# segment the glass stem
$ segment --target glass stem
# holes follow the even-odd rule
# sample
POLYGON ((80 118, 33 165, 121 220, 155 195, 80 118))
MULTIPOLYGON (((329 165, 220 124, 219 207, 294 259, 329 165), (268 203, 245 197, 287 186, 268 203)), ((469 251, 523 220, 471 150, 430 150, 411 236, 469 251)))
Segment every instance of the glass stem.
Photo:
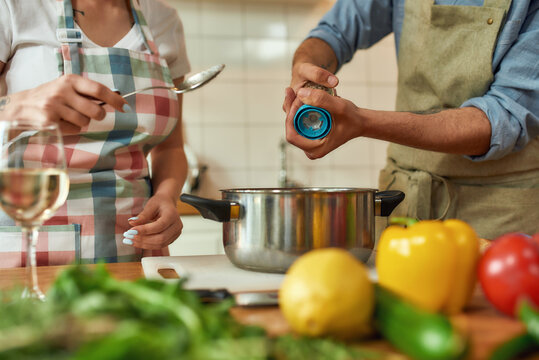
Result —
POLYGON ((43 300, 46 298, 40 289, 38 284, 37 273, 36 253, 36 249, 38 234, 38 230, 36 226, 27 227, 23 225, 22 229, 23 235, 27 245, 26 272, 26 278, 27 276, 26 284, 27 292, 26 296, 43 300))

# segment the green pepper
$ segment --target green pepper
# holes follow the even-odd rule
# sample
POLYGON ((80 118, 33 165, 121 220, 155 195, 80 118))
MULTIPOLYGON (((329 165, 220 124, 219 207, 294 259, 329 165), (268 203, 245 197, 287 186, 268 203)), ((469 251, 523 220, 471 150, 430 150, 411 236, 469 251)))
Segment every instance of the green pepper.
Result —
POLYGON ((539 353, 539 312, 533 308, 528 300, 523 299, 518 302, 517 313, 519 318, 524 324, 526 328, 526 332, 516 336, 497 347, 492 353, 489 360, 509 360, 532 354, 539 353))

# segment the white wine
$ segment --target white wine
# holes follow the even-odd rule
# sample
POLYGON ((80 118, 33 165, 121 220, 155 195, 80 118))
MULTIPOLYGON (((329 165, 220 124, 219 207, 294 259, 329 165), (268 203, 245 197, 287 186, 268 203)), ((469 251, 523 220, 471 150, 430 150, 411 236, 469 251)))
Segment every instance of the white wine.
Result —
POLYGON ((65 170, 50 168, 44 168, 42 169, 6 169, 0 170, 0 206, 7 214, 18 223, 24 226, 39 225, 45 220, 51 217, 54 213, 65 201, 67 197, 69 188, 69 179, 65 170))

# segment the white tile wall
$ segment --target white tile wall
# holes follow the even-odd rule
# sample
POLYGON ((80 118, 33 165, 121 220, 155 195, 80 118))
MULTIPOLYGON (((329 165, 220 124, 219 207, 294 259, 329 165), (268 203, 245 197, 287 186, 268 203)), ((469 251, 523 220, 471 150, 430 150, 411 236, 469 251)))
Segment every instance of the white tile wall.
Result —
POLYGON ((286 39, 288 30, 286 19, 286 3, 264 2, 260 3, 246 2, 244 8, 246 37, 265 38, 286 39))
MULTIPOLYGON (((201 24, 200 33, 209 37, 240 37, 243 35, 244 27, 244 15, 242 10, 243 4, 241 1, 197 1, 201 3, 200 13, 201 17, 201 24)), ((177 2, 179 6, 179 11, 181 11, 181 3, 185 2, 182 0, 177 2)), ((193 2, 191 0, 186 2, 193 2)))
MULTIPOLYGON (((184 25, 188 52, 193 72, 224 62, 226 67, 222 74, 208 86, 184 96, 184 124, 186 140, 199 156, 201 162, 208 166, 201 183, 200 195, 220 199, 219 189, 239 187, 278 187, 280 162, 279 143, 284 136, 284 114, 281 108, 285 89, 290 79, 290 67, 294 51, 308 32, 331 7, 334 0, 166 0, 177 9, 184 25)), ((376 188, 378 172, 384 166, 387 143, 365 138, 353 140, 322 159, 313 161, 306 158, 301 150, 287 146, 289 179, 306 186, 351 186, 376 188)), ((397 69, 393 37, 389 36, 370 49, 357 53, 353 60, 344 66, 337 75, 340 79, 338 94, 360 106, 383 110, 393 110, 396 94, 397 69)), ((194 217, 184 217, 184 234, 174 251, 187 255, 191 237, 199 235, 206 239, 214 239, 219 244, 204 245, 198 251, 203 253, 219 249, 221 239, 220 224, 194 217), (205 223, 213 235, 202 235, 205 223)))

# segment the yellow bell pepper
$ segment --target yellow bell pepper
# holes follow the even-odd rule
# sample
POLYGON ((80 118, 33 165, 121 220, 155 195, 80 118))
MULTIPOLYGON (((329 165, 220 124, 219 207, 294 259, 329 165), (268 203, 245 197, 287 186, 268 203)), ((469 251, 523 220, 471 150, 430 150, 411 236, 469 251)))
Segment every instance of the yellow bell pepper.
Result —
POLYGON ((475 275, 475 270, 479 255, 479 240, 474 230, 465 222, 454 219, 444 221, 430 220, 416 222, 405 228, 401 226, 393 225, 384 230, 379 241, 376 258, 376 266, 379 284, 395 292, 419 306, 432 311, 454 314, 460 312, 469 300, 472 294, 476 280, 475 275))

